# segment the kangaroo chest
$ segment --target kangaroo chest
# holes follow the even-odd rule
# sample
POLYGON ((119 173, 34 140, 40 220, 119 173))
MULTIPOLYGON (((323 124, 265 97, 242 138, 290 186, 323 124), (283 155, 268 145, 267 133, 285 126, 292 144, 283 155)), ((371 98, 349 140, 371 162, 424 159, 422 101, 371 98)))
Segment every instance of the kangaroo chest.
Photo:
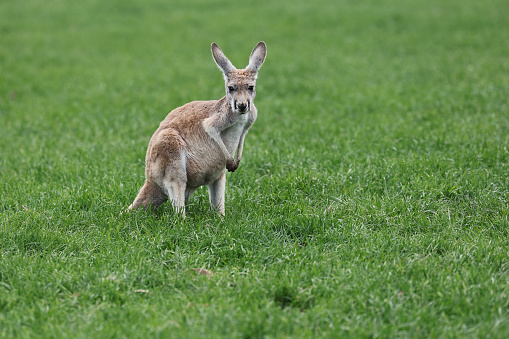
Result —
POLYGON ((233 156, 239 144, 240 138, 243 132, 248 128, 249 114, 244 114, 239 116, 239 117, 235 124, 226 129, 221 132, 221 137, 229 153, 233 156))

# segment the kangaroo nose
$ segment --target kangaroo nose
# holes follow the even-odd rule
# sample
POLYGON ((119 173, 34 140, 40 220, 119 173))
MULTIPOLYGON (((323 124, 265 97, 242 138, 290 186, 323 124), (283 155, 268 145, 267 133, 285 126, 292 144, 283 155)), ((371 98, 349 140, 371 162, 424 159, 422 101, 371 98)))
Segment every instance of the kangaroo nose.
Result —
POLYGON ((246 111, 247 107, 247 104, 243 103, 239 103, 237 106, 239 110, 239 111, 243 112, 246 111))

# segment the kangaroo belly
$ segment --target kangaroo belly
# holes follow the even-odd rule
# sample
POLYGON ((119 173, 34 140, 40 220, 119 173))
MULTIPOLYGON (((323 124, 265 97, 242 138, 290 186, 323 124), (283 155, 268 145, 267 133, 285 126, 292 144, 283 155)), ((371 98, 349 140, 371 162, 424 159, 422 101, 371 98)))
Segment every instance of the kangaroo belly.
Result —
MULTIPOLYGON (((188 144, 186 157, 187 169, 188 186, 193 187, 198 187, 203 185, 207 185, 217 180, 225 170, 226 159, 220 148, 214 140, 207 136, 203 135, 199 142, 195 144, 191 142, 188 144)), ((244 119, 240 119, 240 121, 221 133, 221 137, 229 153, 234 156, 236 150, 239 143, 240 137, 245 127, 245 123, 244 119)))
POLYGON ((193 149, 187 150, 186 155, 187 186, 195 188, 203 185, 207 185, 217 180, 225 170, 225 159, 219 147, 209 143, 208 147, 192 150, 193 149))

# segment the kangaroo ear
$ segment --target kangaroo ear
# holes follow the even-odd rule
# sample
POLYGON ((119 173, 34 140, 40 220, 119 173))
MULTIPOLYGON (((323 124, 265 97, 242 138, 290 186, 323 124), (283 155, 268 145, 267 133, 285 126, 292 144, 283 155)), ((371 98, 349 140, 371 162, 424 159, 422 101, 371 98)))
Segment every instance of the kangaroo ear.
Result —
POLYGON ((216 43, 212 43, 211 48, 212 54, 215 61, 217 65, 225 75, 229 74, 230 73, 236 69, 233 65, 224 54, 221 49, 216 43))
POLYGON ((260 41, 253 50, 250 56, 249 60, 249 64, 246 68, 246 69, 256 73, 262 65, 264 62, 266 55, 266 44, 262 41, 260 41))

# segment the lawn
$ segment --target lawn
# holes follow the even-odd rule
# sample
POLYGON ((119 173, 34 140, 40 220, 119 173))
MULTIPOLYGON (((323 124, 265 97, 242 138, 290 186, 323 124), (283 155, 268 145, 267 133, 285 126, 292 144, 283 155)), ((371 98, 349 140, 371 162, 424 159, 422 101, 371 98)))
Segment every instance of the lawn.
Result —
POLYGON ((180 338, 339 338, 380 337, 509 338, 509 82, 509 2, 502 0, 368 0, 264 1, 252 2, 204 0, 20 1, 0 1, 0 337, 5 338, 180 338), (224 218, 209 210, 207 188, 199 189, 188 203, 186 220, 176 217, 168 203, 158 210, 120 214, 134 199, 144 180, 144 157, 149 138, 169 111, 190 101, 218 99, 224 95, 224 83, 209 50, 214 40, 237 67, 246 67, 250 51, 260 39, 267 43, 267 59, 259 73, 256 102, 259 117, 247 137, 240 169, 227 175, 226 214, 224 218))

